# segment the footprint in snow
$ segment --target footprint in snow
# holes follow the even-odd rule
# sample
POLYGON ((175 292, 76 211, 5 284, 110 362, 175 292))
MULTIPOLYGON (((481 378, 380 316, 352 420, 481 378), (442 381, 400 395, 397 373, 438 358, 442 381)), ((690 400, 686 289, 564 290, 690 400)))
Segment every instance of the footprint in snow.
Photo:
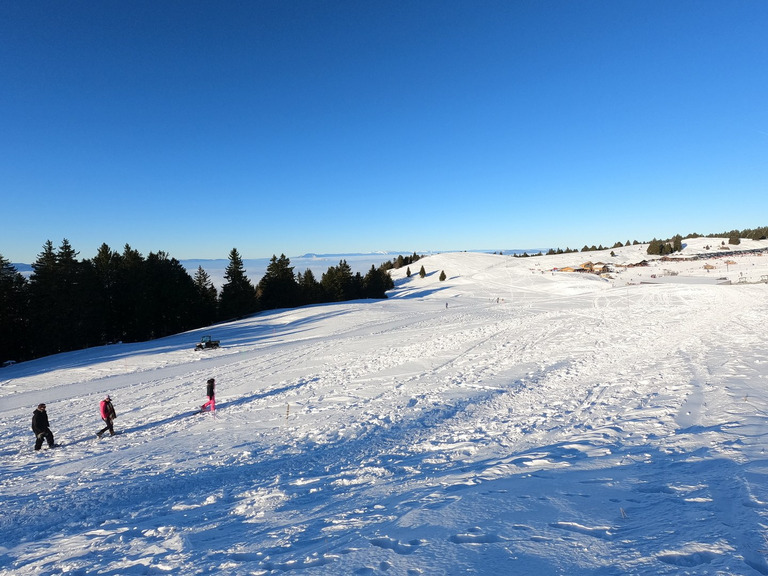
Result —
POLYGON ((448 539, 452 542, 458 544, 484 544, 500 542, 505 539, 494 533, 484 533, 480 527, 474 527, 466 533, 454 534, 448 539))
POLYGON ((379 537, 371 540, 371 544, 372 544, 381 548, 390 549, 399 554, 406 555, 413 553, 423 543, 420 539, 411 540, 407 544, 389 537, 379 537))

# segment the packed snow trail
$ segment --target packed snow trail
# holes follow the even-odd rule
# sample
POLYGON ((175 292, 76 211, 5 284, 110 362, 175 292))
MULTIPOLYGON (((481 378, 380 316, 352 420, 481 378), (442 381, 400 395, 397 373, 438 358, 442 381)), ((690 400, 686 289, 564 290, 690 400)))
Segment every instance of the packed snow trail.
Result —
POLYGON ((546 275, 501 256, 465 254, 428 257, 433 269, 466 267, 444 285, 402 279, 388 301, 347 303, 267 313, 211 329, 224 348, 201 353, 190 350, 202 331, 150 343, 95 349, 15 366, 0 395, 0 491, 4 505, 0 523, 0 574, 309 574, 768 574, 765 549, 768 498, 765 466, 768 359, 765 337, 768 291, 764 285, 728 286, 679 284, 619 286, 595 279, 546 275), (38 401, 45 401, 61 448, 33 454, 28 419, 38 401), (99 398, 110 391, 118 413, 115 437, 97 440, 99 398), (196 414, 209 376, 217 379, 217 413, 196 414), (501 286, 507 286, 507 296, 496 301, 501 286))

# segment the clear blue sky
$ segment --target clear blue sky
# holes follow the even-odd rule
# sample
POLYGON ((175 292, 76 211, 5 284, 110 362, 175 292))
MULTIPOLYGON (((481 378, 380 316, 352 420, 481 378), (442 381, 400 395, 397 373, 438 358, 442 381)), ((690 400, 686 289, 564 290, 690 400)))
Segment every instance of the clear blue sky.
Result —
POLYGON ((233 246, 246 258, 321 253, 568 247, 768 225, 768 2, 760 0, 452 1, 84 1, 79 2, 8 0, 0 3, 0 254, 12 262, 32 262, 48 238, 57 246, 66 237, 83 258, 92 256, 103 242, 120 251, 127 242, 144 254, 162 249, 177 258, 225 258, 233 246))

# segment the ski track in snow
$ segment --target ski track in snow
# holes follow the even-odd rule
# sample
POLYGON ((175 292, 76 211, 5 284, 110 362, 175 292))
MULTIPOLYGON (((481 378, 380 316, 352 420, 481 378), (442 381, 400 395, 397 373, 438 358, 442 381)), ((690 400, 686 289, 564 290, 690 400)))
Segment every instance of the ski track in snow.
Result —
POLYGON ((589 277, 542 274, 532 263, 494 255, 450 254, 425 258, 433 279, 401 279, 390 300, 348 303, 272 312, 208 329, 223 341, 223 349, 201 352, 191 350, 203 330, 147 343, 105 347, 19 364, 0 373, 0 495, 0 574, 410 574, 768 574, 766 448, 768 354, 766 340, 768 289, 765 285, 621 285, 589 277), (34 454, 29 422, 35 404, 46 401, 53 429, 63 446, 34 454), (107 391, 114 397, 117 436, 96 440, 98 399, 107 391), (209 376, 218 380, 217 414, 196 414, 209 376), (441 269, 452 270, 445 284, 433 278, 441 269))

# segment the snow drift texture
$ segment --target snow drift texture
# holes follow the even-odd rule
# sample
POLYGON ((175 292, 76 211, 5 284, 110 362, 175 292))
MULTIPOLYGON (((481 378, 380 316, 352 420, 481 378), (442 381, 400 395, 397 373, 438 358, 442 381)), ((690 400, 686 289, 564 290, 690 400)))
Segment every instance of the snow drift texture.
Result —
MULTIPOLYGON (((285 574, 767 574, 768 490, 766 458, 768 407, 766 329, 768 317, 768 254, 676 262, 653 261, 648 268, 621 268, 609 278, 551 270, 592 260, 627 265, 647 258, 642 245, 609 252, 520 259, 501 255, 447 254, 425 258, 426 279, 395 272, 397 287, 386 301, 364 301, 265 313, 248 319, 142 344, 113 345, 19 364, 0 370, 0 574, 285 574), (60 448, 34 453, 29 421, 36 404, 45 401, 60 448), (117 436, 98 440, 98 402, 108 391, 118 412, 117 436), (197 414, 209 376, 217 378, 217 414, 197 414), (206 332, 223 341, 220 349, 195 353, 193 346, 206 332)), ((712 239, 689 241, 682 255, 718 254, 712 239)), ((739 249, 768 248, 768 243, 744 241, 739 249)))

